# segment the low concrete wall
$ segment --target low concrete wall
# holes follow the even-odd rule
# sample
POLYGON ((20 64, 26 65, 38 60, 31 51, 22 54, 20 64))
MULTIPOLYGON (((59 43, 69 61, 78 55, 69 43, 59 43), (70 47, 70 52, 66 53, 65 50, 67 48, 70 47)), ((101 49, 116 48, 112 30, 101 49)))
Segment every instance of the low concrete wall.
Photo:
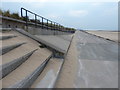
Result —
POLYGON ((2 17, 2 28, 20 28, 25 29, 25 22, 23 21, 11 18, 2 16, 0 16, 0 20, 2 17))
POLYGON ((36 28, 34 25, 34 24, 29 25, 27 29, 26 26, 26 22, 21 20, 14 19, 9 17, 0 16, 0 21, 1 19, 2 24, 0 24, 0 28, 19 28, 23 29, 27 31, 31 34, 36 35, 63 35, 70 34, 72 33, 68 33, 59 31, 51 30, 43 29, 39 27, 36 28))
POLYGON ((28 27, 28 30, 27 30, 30 34, 37 35, 67 35, 72 33, 61 32, 61 31, 50 30, 38 28, 32 27, 28 27))

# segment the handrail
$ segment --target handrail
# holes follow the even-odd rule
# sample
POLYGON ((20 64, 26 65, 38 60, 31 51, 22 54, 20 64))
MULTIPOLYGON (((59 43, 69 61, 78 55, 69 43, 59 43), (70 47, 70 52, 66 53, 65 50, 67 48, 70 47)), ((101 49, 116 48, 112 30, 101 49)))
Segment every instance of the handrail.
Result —
MULTIPOLYGON (((49 26, 50 26, 50 28, 51 30, 60 30, 60 31, 63 29, 61 27, 63 26, 58 23, 52 21, 39 15, 36 14, 24 8, 21 8, 21 17, 24 17, 23 15, 23 9, 25 11, 26 14, 25 16, 26 17, 26 26, 28 26, 28 13, 30 13, 34 15, 35 18, 35 25, 37 27, 38 22, 37 22, 38 19, 36 18, 38 17, 41 18, 42 21, 39 22, 40 23, 42 24, 42 28, 46 28, 46 29, 49 29, 49 26), (47 23, 44 22, 45 19, 47 23), (44 26, 44 25, 46 25, 44 26), (49 25, 50 24, 50 25, 49 25), (45 27, 46 26, 46 27, 45 27)), ((65 28, 63 27, 63 28, 65 28)))
POLYGON ((26 21, 26 24, 27 28, 29 24, 28 25, 29 20, 28 17, 28 13, 33 14, 35 19, 30 19, 33 20, 34 20, 35 26, 36 27, 40 26, 43 30, 43 28, 54 30, 55 32, 55 30, 64 32, 68 32, 73 33, 72 31, 68 30, 65 28, 60 24, 50 20, 39 15, 37 15, 37 14, 30 11, 22 7, 21 10, 21 17, 24 17, 26 21), (25 12, 25 16, 23 16, 23 9, 25 12), (38 19, 39 16, 40 19, 38 19), (43 21, 46 20, 46 22, 43 21))

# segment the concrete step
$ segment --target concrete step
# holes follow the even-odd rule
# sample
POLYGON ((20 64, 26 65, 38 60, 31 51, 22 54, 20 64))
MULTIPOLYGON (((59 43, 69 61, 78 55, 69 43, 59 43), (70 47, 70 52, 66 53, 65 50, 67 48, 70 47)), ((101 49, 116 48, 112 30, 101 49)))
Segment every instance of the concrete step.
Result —
POLYGON ((48 63, 47 65, 41 74, 40 76, 39 74, 39 76, 36 81, 35 81, 31 87, 32 88, 54 88, 54 86, 59 75, 61 68, 63 64, 64 59, 63 61, 63 59, 52 58, 48 63))
MULTIPOLYGON (((21 41, 21 44, 24 40, 24 42, 28 42, 27 43, 13 50, 8 53, 5 54, 1 56, 0 57, 2 57, 2 64, 4 64, 13 61, 11 60, 15 60, 17 58, 21 57, 30 52, 41 47, 38 46, 41 45, 37 42, 21 34, 17 32, 13 32, 15 36, 16 35, 18 36, 16 37, 11 39, 5 40, 2 41, 2 44, 3 46, 8 45, 15 44, 19 42, 20 43, 21 41)), ((46 53, 46 51, 49 52, 48 50, 44 48, 45 49, 41 48, 41 52, 46 53)))
POLYGON ((2 64, 5 64, 13 61, 14 60, 23 56, 34 50, 39 48, 40 47, 36 47, 30 44, 31 43, 27 43, 23 45, 19 47, 18 47, 15 49, 1 56, 0 57, 2 57, 2 64))
POLYGON ((1 75, 2 79, 4 77, 14 70, 28 59, 36 50, 34 50, 30 52, 23 56, 12 61, 1 66, 2 68, 2 70, 0 70, 0 73, 2 73, 2 77, 1 75))
POLYGON ((0 50, 0 55, 2 55, 18 47, 26 43, 19 43, 17 44, 16 44, 8 46, 2 47, 0 50))
POLYGON ((4 40, 9 39, 17 36, 0 36, 0 40, 4 40))
POLYGON ((10 28, 0 28, 0 32, 7 32, 13 30, 10 28))
MULTIPOLYGON (((6 76, 6 77, 3 78, 2 81, 3 88, 6 88, 11 87, 15 85, 15 86, 22 81, 28 77, 30 77, 28 76, 32 74, 30 73, 33 73, 36 69, 37 71, 37 69, 47 58, 51 56, 52 53, 49 52, 44 50, 45 51, 41 51, 44 49, 39 49, 31 55, 29 59, 28 57, 28 60, 27 60, 17 68, 6 76)), ((31 83, 33 79, 35 79, 35 77, 31 77, 33 78, 29 83, 31 83)))
POLYGON ((11 88, 30 88, 30 87, 38 77, 42 72, 51 58, 52 57, 52 53, 40 66, 36 69, 28 76, 20 82, 10 87, 11 88))

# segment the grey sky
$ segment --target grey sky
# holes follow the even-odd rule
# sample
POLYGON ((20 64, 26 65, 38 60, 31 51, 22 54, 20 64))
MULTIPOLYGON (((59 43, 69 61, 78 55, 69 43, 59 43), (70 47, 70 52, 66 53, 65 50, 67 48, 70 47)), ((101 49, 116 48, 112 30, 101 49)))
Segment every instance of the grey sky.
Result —
POLYGON ((100 30, 98 29, 107 30, 117 30, 118 28, 118 3, 116 2, 77 2, 71 1, 73 2, 68 2, 63 0, 60 2, 51 1, 51 2, 47 0, 40 2, 6 2, 2 2, 2 9, 4 10, 8 10, 8 9, 12 12, 16 12, 20 13, 20 9, 21 7, 25 7, 25 8, 30 10, 38 14, 50 19, 59 23, 60 23, 65 26, 72 27, 79 29, 95 29, 100 30))

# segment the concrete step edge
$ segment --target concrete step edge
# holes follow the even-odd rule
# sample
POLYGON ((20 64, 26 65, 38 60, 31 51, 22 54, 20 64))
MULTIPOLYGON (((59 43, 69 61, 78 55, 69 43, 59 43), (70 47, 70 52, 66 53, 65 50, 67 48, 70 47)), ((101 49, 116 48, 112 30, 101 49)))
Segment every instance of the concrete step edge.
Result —
POLYGON ((0 28, 0 32, 7 31, 11 31, 13 29, 11 28, 0 28))
POLYGON ((28 59, 36 50, 39 50, 37 49, 35 50, 34 50, 28 53, 23 56, 12 61, 1 66, 0 67, 2 67, 2 71, 1 69, 0 73, 2 73, 2 77, 1 75, 0 79, 5 77, 6 76, 18 67, 28 59))
POLYGON ((18 47, 24 44, 27 44, 25 42, 23 43, 21 43, 13 45, 2 47, 0 50, 0 55, 2 55, 18 47))
POLYGON ((42 72, 51 58, 53 55, 51 54, 39 67, 32 72, 29 76, 25 77, 26 78, 16 84, 8 88, 29 88, 34 82, 42 72))
POLYGON ((0 40, 4 40, 16 37, 18 36, 12 36, 14 35, 10 36, 0 36, 0 40))

